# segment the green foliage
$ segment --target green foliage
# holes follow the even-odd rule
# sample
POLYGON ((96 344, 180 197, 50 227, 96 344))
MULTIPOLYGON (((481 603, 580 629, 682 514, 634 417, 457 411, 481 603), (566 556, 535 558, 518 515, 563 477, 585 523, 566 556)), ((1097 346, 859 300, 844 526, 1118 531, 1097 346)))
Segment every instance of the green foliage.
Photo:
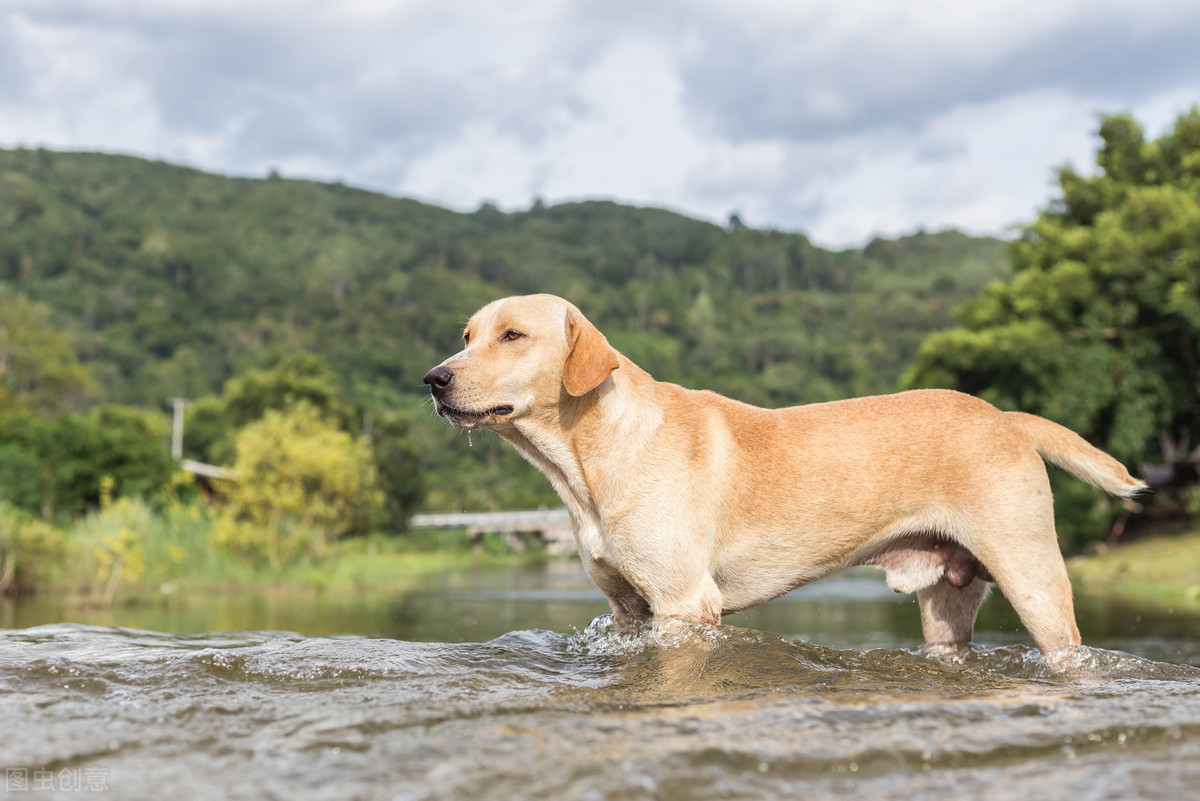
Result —
POLYGON ((43 419, 27 413, 0 416, 0 503, 10 504, 25 511, 45 512, 47 517, 53 510, 53 465, 46 463, 44 454, 50 450, 50 426, 43 419))
POLYGON ((7 503, 0 502, 0 596, 28 594, 33 592, 56 576, 61 570, 67 548, 61 535, 48 524, 7 503))
MULTIPOLYGON (((163 413, 117 405, 105 405, 93 409, 81 418, 80 439, 86 442, 86 450, 76 455, 76 462, 86 461, 92 466, 91 474, 111 478, 115 492, 123 496, 152 496, 164 488, 170 480, 174 470, 168 450, 168 421, 163 413)), ((81 466, 78 474, 89 475, 81 466)))
POLYGON ((426 490, 420 468, 421 456, 410 436, 411 418, 405 413, 393 410, 381 413, 371 420, 370 441, 374 461, 378 474, 378 481, 385 499, 386 523, 388 528, 394 531, 403 531, 407 526, 407 519, 423 499, 426 490))
POLYGON ((308 352, 297 352, 286 355, 270 369, 250 369, 228 380, 220 397, 207 396, 200 399, 187 411, 185 429, 185 454, 193 454, 202 461, 220 463, 232 461, 234 450, 233 437, 245 426, 262 418, 268 410, 281 411, 299 403, 307 404, 346 430, 353 428, 354 414, 342 398, 334 374, 320 357, 308 352))
POLYGON ((345 428, 351 419, 351 413, 341 399, 334 375, 328 366, 319 356, 304 352, 290 353, 269 370, 250 369, 232 378, 225 385, 223 396, 225 416, 231 427, 240 428, 263 417, 268 410, 282 410, 298 403, 305 403, 345 428))
POLYGON ((1067 554, 1080 553, 1087 545, 1110 535, 1119 519, 1129 514, 1123 511, 1121 505, 1094 488, 1062 472, 1056 470, 1049 472, 1054 503, 1057 535, 1061 549, 1067 554))
POLYGON ((254 579, 253 570, 212 543, 215 519, 210 509, 200 504, 181 501, 175 493, 191 484, 184 473, 173 478, 171 486, 160 498, 163 503, 152 505, 139 498, 120 498, 104 501, 102 506, 65 526, 62 536, 71 586, 77 593, 108 604, 149 588, 158 597, 172 590, 175 584, 207 584, 211 586, 254 579))
POLYGON ((1200 110, 1179 116, 1173 129, 1157 141, 1146 142, 1136 121, 1125 115, 1104 117, 1100 127, 1099 173, 1087 178, 1066 167, 1060 172, 1061 193, 1013 246, 1015 274, 1011 281, 991 284, 964 310, 961 327, 928 336, 903 384, 907 386, 949 386, 983 396, 1004 407, 1036 412, 1065 424, 1125 461, 1147 460, 1157 455, 1160 434, 1177 443, 1200 431, 1200 209, 1200 110))
POLYGON ((379 488, 369 445, 348 435, 307 402, 299 402, 282 412, 270 410, 259 420, 242 429, 237 438, 236 478, 226 492, 226 503, 215 534, 220 544, 277 568, 304 557, 325 555, 329 541, 351 534, 366 533, 380 518, 384 500, 379 488))
POLYGON ((385 390, 381 392, 369 386, 360 386, 358 390, 364 404, 379 411, 352 408, 345 400, 334 374, 320 357, 308 352, 288 354, 270 369, 251 369, 228 380, 222 395, 202 397, 188 408, 185 429, 185 453, 211 463, 232 463, 236 457, 235 439, 246 426, 259 421, 270 411, 285 412, 300 404, 308 407, 348 434, 367 433, 379 483, 386 499, 386 513, 380 522, 392 532, 404 531, 408 517, 424 497, 420 455, 410 435, 411 417, 390 406, 397 400, 385 390))
POLYGON ((183 456, 212 464, 230 464, 235 458, 234 436, 236 432, 226 414, 224 399, 208 394, 189 404, 184 414, 183 456))
POLYGON ((48 414, 71 408, 81 400, 92 386, 91 378, 80 363, 68 337, 53 327, 50 308, 21 296, 10 297, 0 286, 0 409, 11 411, 33 411, 48 414))
POLYGON ((104 603, 111 604, 121 582, 134 583, 145 573, 145 544, 146 534, 154 520, 152 513, 144 504, 136 504, 126 497, 114 502, 109 500, 110 487, 106 485, 100 512, 84 521, 84 530, 91 529, 95 542, 90 555, 95 565, 95 579, 103 587, 102 598, 104 603))
POLYGON ((123 495, 153 495, 168 483, 173 469, 167 449, 167 425, 163 414, 107 404, 84 414, 66 414, 47 419, 25 412, 0 415, 0 500, 45 517, 77 515, 100 504, 103 484, 107 479, 116 493, 123 495))

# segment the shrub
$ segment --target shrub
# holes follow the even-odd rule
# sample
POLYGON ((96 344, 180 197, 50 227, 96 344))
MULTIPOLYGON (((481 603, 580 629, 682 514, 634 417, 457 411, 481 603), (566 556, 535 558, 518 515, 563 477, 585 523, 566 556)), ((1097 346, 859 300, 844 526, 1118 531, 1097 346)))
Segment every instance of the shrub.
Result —
POLYGON ((367 533, 380 519, 384 500, 378 484, 369 444, 348 435, 307 403, 299 403, 284 411, 268 411, 263 418, 245 427, 237 437, 236 479, 231 485, 215 534, 218 543, 236 552, 267 562, 274 568, 304 556, 324 556, 328 542, 347 535, 367 533))
POLYGON ((6 503, 0 502, 0 595, 20 595, 33 593, 50 581, 60 569, 65 560, 67 548, 62 536, 48 524, 6 503))

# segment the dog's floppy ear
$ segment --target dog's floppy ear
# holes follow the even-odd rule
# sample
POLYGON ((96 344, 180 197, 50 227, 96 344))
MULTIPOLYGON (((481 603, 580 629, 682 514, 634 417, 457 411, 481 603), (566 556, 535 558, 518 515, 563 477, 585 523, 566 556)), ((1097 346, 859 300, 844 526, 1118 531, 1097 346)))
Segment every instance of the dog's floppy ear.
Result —
POLYGON ((573 309, 567 315, 568 336, 571 346, 563 370, 563 383, 570 396, 579 397, 598 387, 608 375, 619 367, 616 350, 611 347, 601 332, 578 312, 573 309))

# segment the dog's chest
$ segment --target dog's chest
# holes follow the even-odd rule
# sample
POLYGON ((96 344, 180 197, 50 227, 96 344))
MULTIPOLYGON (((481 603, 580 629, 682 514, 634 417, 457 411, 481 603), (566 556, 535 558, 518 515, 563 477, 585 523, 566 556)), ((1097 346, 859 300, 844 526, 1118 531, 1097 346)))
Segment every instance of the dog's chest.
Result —
POLYGON ((595 560, 614 562, 614 555, 613 550, 605 535, 603 523, 599 516, 584 514, 575 516, 576 527, 575 534, 579 551, 595 560))

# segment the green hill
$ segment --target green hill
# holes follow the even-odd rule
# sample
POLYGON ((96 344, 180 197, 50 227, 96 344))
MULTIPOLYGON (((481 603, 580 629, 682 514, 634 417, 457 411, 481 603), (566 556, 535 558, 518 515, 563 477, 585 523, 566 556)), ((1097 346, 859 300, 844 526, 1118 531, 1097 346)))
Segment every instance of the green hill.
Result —
POLYGON ((506 214, 486 205, 470 215, 334 184, 278 178, 230 178, 158 162, 104 154, 0 150, 0 286, 51 307, 56 324, 68 332, 98 388, 91 400, 161 408, 171 396, 198 397, 217 392, 228 378, 301 349, 316 353, 332 366, 347 398, 363 409, 409 408, 423 454, 431 507, 517 505, 552 500, 548 487, 503 448, 447 448, 454 434, 423 410, 423 372, 457 349, 460 326, 477 306, 504 294, 544 291, 564 295, 581 307, 617 347, 661 379, 711 388, 753 403, 776 406, 892 390, 926 333, 953 325, 952 310, 990 281, 1010 274, 1004 242, 946 232, 875 241, 860 251, 833 252, 817 247, 800 234, 713 225, 667 211, 599 202, 571 203, 506 214))

